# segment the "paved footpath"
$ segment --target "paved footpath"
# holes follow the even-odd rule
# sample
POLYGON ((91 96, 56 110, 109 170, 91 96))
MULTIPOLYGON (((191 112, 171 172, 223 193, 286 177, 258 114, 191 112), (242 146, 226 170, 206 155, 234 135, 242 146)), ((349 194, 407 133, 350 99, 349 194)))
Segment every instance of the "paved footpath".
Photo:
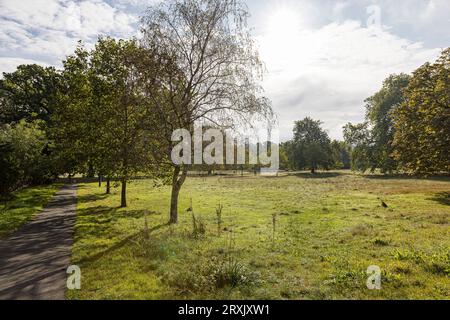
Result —
POLYGON ((64 299, 66 289, 67 269, 70 264, 72 240, 76 215, 76 185, 68 185, 61 188, 49 202, 43 211, 37 215, 34 219, 22 227, 6 240, 0 240, 0 299, 10 299, 27 300, 31 299, 44 300, 50 299, 59 300, 64 299))

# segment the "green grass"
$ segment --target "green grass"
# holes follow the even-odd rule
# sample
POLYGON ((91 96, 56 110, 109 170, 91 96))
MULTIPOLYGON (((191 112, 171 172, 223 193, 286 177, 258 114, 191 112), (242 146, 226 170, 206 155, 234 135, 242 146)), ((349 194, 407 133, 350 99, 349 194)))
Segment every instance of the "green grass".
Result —
POLYGON ((7 202, 6 206, 2 203, 0 206, 0 239, 6 237, 16 230, 25 223, 32 219, 36 214, 42 210, 44 206, 60 186, 56 184, 54 185, 29 187, 13 193, 12 200, 7 202))
POLYGON ((450 210, 449 203, 450 179, 413 179, 398 177, 362 176, 345 172, 337 172, 312 177, 308 173, 278 177, 228 177, 188 178, 180 195, 180 220, 177 226, 168 226, 169 187, 156 188, 151 180, 138 180, 130 184, 128 194, 129 208, 119 209, 119 189, 109 196, 95 184, 81 184, 78 190, 78 214, 72 260, 82 268, 82 290, 68 292, 69 299, 350 299, 450 299, 450 210), (366 271, 369 265, 378 265, 382 271, 382 289, 373 291, 366 288, 366 271), (219 204, 223 205, 221 230, 219 234, 215 209, 219 204), (194 233, 192 214, 186 210, 190 205, 191 197, 198 230, 194 233), (386 202, 389 208, 382 208, 379 198, 386 202))

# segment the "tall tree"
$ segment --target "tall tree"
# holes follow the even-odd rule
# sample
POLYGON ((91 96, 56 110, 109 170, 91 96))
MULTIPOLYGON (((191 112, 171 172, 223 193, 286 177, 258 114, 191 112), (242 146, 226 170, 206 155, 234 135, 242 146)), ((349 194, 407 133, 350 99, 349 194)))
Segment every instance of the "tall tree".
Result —
POLYGON ((21 65, 17 67, 17 70, 11 73, 3 73, 3 79, 0 80, 0 124, 18 122, 23 119, 29 121, 37 119, 48 121, 57 103, 57 94, 60 88, 60 74, 52 67, 44 67, 34 64, 29 65, 21 65))
POLYGON ((3 73, 3 77, 0 81, 0 126, 3 134, 2 151, 2 177, 6 180, 10 177, 15 182, 13 188, 21 187, 25 184, 41 183, 50 181, 58 173, 55 167, 55 155, 51 155, 53 142, 49 139, 49 132, 55 125, 51 120, 52 115, 59 103, 59 93, 62 88, 62 80, 61 73, 52 67, 43 67, 35 64, 18 66, 14 72, 8 73, 3 73), (35 139, 31 137, 34 133, 35 139), (27 162, 27 160, 35 160, 27 162))
MULTIPOLYGON (((258 95, 262 92, 259 82, 263 69, 247 23, 248 14, 247 7, 240 0, 169 0, 150 7, 143 19, 143 44, 164 56, 171 57, 173 63, 176 67, 165 70, 164 94, 154 101, 159 119, 159 132, 165 138, 166 159, 169 159, 172 146, 171 135, 174 130, 182 128, 193 132, 194 124, 199 122, 220 127, 232 128, 243 122, 248 124, 253 115, 271 116, 271 108, 268 100, 258 95)), ((176 223, 178 218, 178 195, 187 175, 188 165, 176 165, 172 163, 173 168, 170 213, 170 223, 176 223)))
POLYGON ((163 169, 159 166, 154 168, 153 156, 157 151, 158 141, 155 136, 156 130, 155 125, 153 102, 158 91, 161 90, 158 75, 164 62, 156 60, 156 56, 149 50, 142 47, 134 40, 127 41, 108 38, 101 38, 92 53, 91 68, 91 84, 94 92, 91 110, 91 115, 96 121, 89 130, 94 140, 89 143, 93 147, 98 169, 109 176, 115 176, 121 181, 121 207, 127 206, 126 195, 127 182, 134 175, 151 167, 154 172, 163 169))
POLYGON ((280 169, 285 170, 290 170, 295 169, 295 166, 293 161, 294 157, 293 146, 294 146, 292 140, 288 141, 287 141, 280 144, 279 155, 280 153, 280 169))
POLYGON ((350 149, 347 143, 343 142, 344 141, 333 140, 330 145, 331 151, 331 162, 332 168, 337 169, 350 169, 351 167, 350 149))
POLYGON ((321 121, 316 121, 308 117, 295 123, 294 128, 294 136, 293 141, 295 150, 294 153, 296 167, 300 169, 309 168, 313 175, 320 165, 325 168, 329 168, 331 161, 331 156, 330 139, 325 131, 321 127, 321 121))
POLYGON ((87 164, 90 157, 90 148, 87 148, 85 142, 89 135, 86 129, 89 124, 94 121, 89 112, 92 102, 92 91, 89 80, 90 61, 89 54, 80 43, 73 54, 67 57, 63 64, 63 69, 61 73, 62 79, 62 85, 59 94, 59 102, 56 106, 56 111, 52 114, 51 121, 56 124, 50 131, 51 138, 54 142, 55 164, 60 174, 67 173, 71 175, 78 173, 87 173, 87 164))
POLYGON ((358 124, 354 125, 350 123, 344 126, 343 130, 345 142, 351 147, 351 166, 353 170, 358 170, 364 172, 370 169, 374 171, 376 167, 376 163, 374 162, 373 149, 373 145, 371 135, 368 122, 358 124))
POLYGON ((394 141, 394 156, 406 171, 413 173, 427 173, 450 172, 450 51, 448 47, 434 64, 426 63, 415 71, 404 94, 405 100, 393 113, 395 130, 394 141))
POLYGON ((352 169, 363 171, 369 170, 372 172, 379 168, 383 173, 393 171, 397 169, 397 163, 393 157, 393 146, 394 134, 393 115, 396 111, 396 109, 403 101, 403 93, 408 83, 410 76, 403 74, 391 75, 384 81, 381 89, 372 96, 365 100, 366 106, 366 118, 364 123, 354 125, 349 123, 344 128, 344 134, 346 142, 352 146, 352 169))
POLYGON ((391 172, 397 169, 397 163, 392 157, 393 150, 394 128, 392 118, 392 114, 396 112, 395 108, 399 106, 403 101, 403 91, 407 86, 410 78, 407 74, 390 75, 383 83, 382 89, 372 96, 365 100, 366 104, 366 119, 371 127, 371 132, 373 165, 385 172, 391 172))

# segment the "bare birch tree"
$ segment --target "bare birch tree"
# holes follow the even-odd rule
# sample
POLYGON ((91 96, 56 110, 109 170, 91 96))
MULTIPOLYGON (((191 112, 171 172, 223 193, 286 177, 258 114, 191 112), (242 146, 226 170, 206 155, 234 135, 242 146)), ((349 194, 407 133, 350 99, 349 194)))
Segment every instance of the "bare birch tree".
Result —
MULTIPOLYGON (((204 123, 222 128, 235 128, 252 120, 255 116, 272 117, 272 111, 269 101, 262 96, 263 91, 260 85, 263 73, 263 66, 261 62, 247 23, 249 15, 246 5, 238 0, 169 0, 148 8, 142 19, 143 44, 153 52, 158 51, 162 56, 171 57, 174 67, 167 68, 161 94, 148 96, 153 100, 155 111, 158 115, 158 132, 166 143, 165 159, 169 160, 172 146, 171 137, 173 131, 181 128, 193 131, 194 124, 204 123)), ((187 175, 188 165, 173 165, 170 223, 176 223, 178 218, 178 195, 187 175)))

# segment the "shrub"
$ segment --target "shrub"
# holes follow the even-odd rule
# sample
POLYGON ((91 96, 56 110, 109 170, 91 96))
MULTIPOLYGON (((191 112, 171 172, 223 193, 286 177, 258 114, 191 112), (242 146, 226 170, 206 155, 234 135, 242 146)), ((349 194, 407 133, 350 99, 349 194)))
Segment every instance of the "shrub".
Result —
POLYGON ((169 285, 176 288, 179 292, 184 293, 194 292, 198 294, 203 293, 211 293, 217 290, 225 288, 235 288, 239 287, 248 289, 259 283, 259 273, 251 271, 247 266, 233 258, 227 257, 213 257, 206 260, 200 260, 191 265, 189 270, 181 272, 167 271, 165 278, 169 285))
POLYGON ((42 129, 43 123, 39 121, 28 123, 23 120, 14 125, 7 125, 0 128, 0 175, 2 178, 0 184, 0 197, 7 198, 10 193, 28 184, 41 184, 49 182, 52 177, 51 166, 49 155, 49 142, 44 131, 42 129))
POLYGON ((215 286, 218 288, 231 287, 233 288, 241 286, 251 286, 257 283, 258 277, 257 273, 251 271, 243 264, 232 258, 228 258, 227 260, 218 262, 216 267, 213 270, 213 277, 215 281, 215 286))
POLYGON ((194 238, 198 238, 204 236, 206 233, 206 225, 204 221, 200 218, 196 218, 192 204, 192 198, 191 200, 191 204, 189 210, 190 212, 191 210, 193 227, 192 236, 194 238))

